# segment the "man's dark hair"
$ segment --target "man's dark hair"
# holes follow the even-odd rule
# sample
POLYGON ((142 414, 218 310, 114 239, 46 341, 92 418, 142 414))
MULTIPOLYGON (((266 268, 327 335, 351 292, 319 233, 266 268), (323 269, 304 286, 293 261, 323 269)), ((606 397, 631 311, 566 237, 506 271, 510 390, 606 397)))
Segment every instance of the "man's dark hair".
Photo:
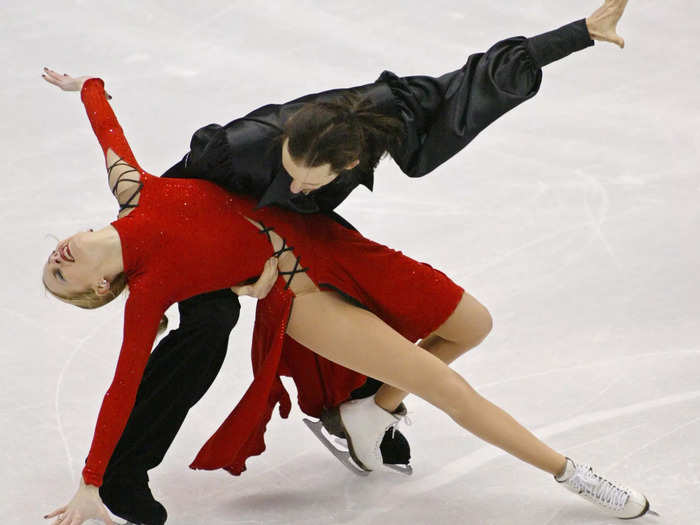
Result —
POLYGON ((400 142, 405 130, 400 119, 373 111, 372 101, 349 92, 333 101, 307 103, 289 118, 284 126, 283 137, 288 139, 289 152, 293 159, 309 167, 314 167, 329 163, 333 172, 340 172, 356 160, 360 159, 360 168, 366 171, 372 171, 385 153, 400 142))

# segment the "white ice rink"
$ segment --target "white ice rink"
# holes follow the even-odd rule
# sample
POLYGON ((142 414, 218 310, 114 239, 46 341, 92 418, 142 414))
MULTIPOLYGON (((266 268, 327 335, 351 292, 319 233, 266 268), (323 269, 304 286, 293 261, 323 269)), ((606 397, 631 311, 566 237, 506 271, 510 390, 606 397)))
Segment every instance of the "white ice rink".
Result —
MULTIPOLYGON (((458 156, 422 179, 410 180, 388 159, 377 169, 375 192, 357 189, 338 210, 366 235, 440 268, 489 307, 496 324, 486 342, 454 365, 474 386, 558 450, 646 493, 662 517, 644 517, 639 523, 700 524, 700 176, 699 2, 631 0, 619 29, 628 42, 625 50, 602 43, 547 67, 539 94, 492 125, 458 156)), ((121 341, 123 299, 101 310, 83 312, 46 295, 39 273, 55 239, 112 221, 117 210, 105 182, 104 161, 77 93, 64 93, 40 79, 43 65, 76 75, 101 75, 138 161, 146 170, 159 175, 186 152, 192 131, 211 122, 224 123, 268 102, 282 102, 310 92, 371 82, 386 68, 400 75, 439 74, 461 67, 468 55, 512 35, 532 36, 586 16, 598 6, 598 0, 509 0, 273 1, 73 1, 3 0, 0 9, 2 185, 2 254, 0 444, 0 514, 2 523, 40 524, 44 514, 69 501, 76 489, 101 399, 111 379, 121 341)), ((411 442, 415 473, 410 479, 386 470, 361 479, 345 471, 307 430, 296 407, 287 421, 275 414, 267 432, 267 453, 251 459, 243 476, 188 470, 188 463, 242 395, 251 378, 249 353, 254 302, 246 300, 222 371, 208 394, 192 411, 162 465, 150 473, 153 493, 169 509, 169 524, 566 525, 617 523, 557 486, 550 477, 467 434, 442 413, 413 396, 407 399, 413 425, 405 430, 411 442)), ((170 309, 171 326, 177 325, 177 309, 170 309)))

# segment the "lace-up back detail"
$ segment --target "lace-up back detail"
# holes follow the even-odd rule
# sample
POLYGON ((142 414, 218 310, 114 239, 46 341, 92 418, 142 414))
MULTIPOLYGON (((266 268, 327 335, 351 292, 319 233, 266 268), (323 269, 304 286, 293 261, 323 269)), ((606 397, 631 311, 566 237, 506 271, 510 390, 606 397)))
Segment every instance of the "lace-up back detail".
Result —
POLYGON ((256 226, 261 234, 265 234, 272 245, 274 250, 273 256, 278 257, 278 261, 279 274, 282 275, 286 282, 285 289, 290 289, 297 296, 308 293, 320 291, 314 282, 305 274, 308 268, 302 266, 300 262, 301 256, 297 256, 293 253, 294 247, 288 245, 285 239, 276 233, 272 227, 268 227, 263 223, 244 217, 250 222, 256 226), (295 282, 293 287, 292 282, 297 274, 302 274, 295 282))

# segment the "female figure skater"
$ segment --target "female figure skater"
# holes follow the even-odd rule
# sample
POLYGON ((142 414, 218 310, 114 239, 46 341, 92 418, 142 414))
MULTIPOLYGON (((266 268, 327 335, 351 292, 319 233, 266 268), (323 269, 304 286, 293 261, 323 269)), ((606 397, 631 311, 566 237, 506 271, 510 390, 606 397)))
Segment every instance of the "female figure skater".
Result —
MULTIPOLYGON (((532 38, 515 37, 499 42, 485 53, 473 54, 462 68, 437 78, 422 76, 400 78, 387 72, 372 84, 350 90, 365 95, 373 101, 373 113, 400 118, 399 146, 389 148, 389 141, 375 141, 374 133, 362 133, 374 140, 362 142, 359 165, 335 178, 327 176, 317 181, 306 180, 303 162, 290 156, 282 164, 283 134, 293 132, 286 124, 304 102, 335 100, 346 90, 334 90, 281 105, 268 105, 224 126, 208 126, 196 132, 187 156, 164 176, 209 178, 231 190, 246 193, 258 200, 260 205, 277 204, 302 213, 328 213, 360 183, 372 188, 372 168, 386 148, 406 174, 420 177, 457 152, 496 118, 538 93, 543 66, 593 44, 592 39, 623 44, 615 29, 627 0, 608 0, 588 18, 532 38)), ((113 512, 122 516, 127 510, 139 520, 154 525, 165 522, 165 509, 153 499, 148 488, 146 471, 160 463, 190 408, 204 394, 218 372, 226 351, 228 334, 237 320, 239 306, 234 294, 227 289, 192 298, 180 303, 180 327, 161 340, 152 354, 129 421, 108 466, 100 494, 113 512)), ((404 441, 397 456, 407 458, 407 445, 404 441)), ((355 119, 355 128, 374 121, 355 119)), ((390 461, 383 446, 384 460, 390 461)))
MULTIPOLYGON (((91 122, 105 154, 112 191, 121 205, 120 218, 100 231, 79 233, 59 243, 44 266, 43 284, 60 299, 84 307, 96 307, 114 298, 128 282, 131 290, 125 309, 124 340, 112 385, 104 398, 80 486, 71 503, 50 513, 57 523, 78 524, 94 516, 111 523, 97 491, 108 462, 128 417, 162 314, 170 304, 195 294, 237 285, 257 274, 271 255, 277 258, 283 280, 278 280, 269 295, 258 304, 254 341, 256 378, 240 403, 200 452, 192 466, 242 472, 247 457, 264 451, 263 432, 273 407, 279 401, 283 415, 288 414, 291 403, 278 377, 284 370, 303 382, 305 369, 294 368, 307 349, 360 374, 348 374, 329 363, 330 374, 339 376, 328 396, 342 400, 364 380, 363 373, 393 385, 396 398, 412 391, 446 412, 465 429, 557 477, 559 481, 619 517, 632 518, 646 513, 650 505, 644 495, 611 482, 547 447, 503 411, 480 396, 440 358, 487 335, 491 316, 481 305, 441 273, 371 241, 329 219, 299 215, 275 207, 257 209, 253 200, 232 195, 206 181, 164 179, 150 176, 139 167, 106 100, 101 79, 77 80, 91 122), (434 354, 410 343, 419 339, 434 339, 436 345, 434 354), (420 311, 415 305, 427 297, 432 305, 431 312, 420 311), (348 303, 348 297, 365 308, 348 303)), ((367 447, 366 432, 356 424, 357 412, 369 412, 383 433, 397 418, 372 400, 341 407, 338 420, 353 445, 358 460, 368 468, 375 467, 377 442, 367 447)))

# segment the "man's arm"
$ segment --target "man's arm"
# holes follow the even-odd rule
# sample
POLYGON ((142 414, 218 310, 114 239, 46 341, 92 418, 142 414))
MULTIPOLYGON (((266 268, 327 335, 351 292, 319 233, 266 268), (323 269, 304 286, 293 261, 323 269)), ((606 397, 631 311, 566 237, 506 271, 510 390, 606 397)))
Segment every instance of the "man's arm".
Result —
POLYGON ((436 78, 425 76, 398 77, 386 70, 378 80, 389 83, 406 130, 403 142, 390 153, 402 170, 411 177, 423 176, 459 152, 483 130, 504 114, 535 95, 539 89, 542 77, 542 67, 573 52, 592 45, 584 19, 532 38, 514 37, 498 42, 486 52, 471 55, 462 68, 436 78))
POLYGON ((502 115, 536 94, 540 86, 543 67, 572 53, 593 45, 593 40, 608 41, 624 48, 624 41, 617 33, 617 26, 628 0, 605 0, 604 4, 589 17, 532 38, 516 37, 499 42, 486 52, 472 55, 461 69, 439 77, 417 76, 400 78, 390 72, 384 72, 378 81, 388 83, 395 97, 395 102, 406 128, 405 140, 390 153, 404 172, 413 177, 425 175, 460 151, 484 129, 502 115))
POLYGON ((208 180, 234 193, 248 195, 259 198, 271 183, 280 163, 279 155, 274 152, 275 143, 280 135, 280 129, 265 122, 251 119, 246 116, 235 120, 223 126, 216 124, 210 124, 196 131, 190 141, 190 150, 182 160, 164 173, 162 177, 189 178, 199 178, 208 180))

